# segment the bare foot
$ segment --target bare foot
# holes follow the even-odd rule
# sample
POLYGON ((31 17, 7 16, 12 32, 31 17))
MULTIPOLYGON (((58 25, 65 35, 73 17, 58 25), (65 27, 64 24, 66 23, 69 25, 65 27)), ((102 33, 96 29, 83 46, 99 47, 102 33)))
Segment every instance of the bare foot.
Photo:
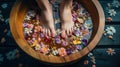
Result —
POLYGON ((72 6, 72 0, 62 0, 62 2, 60 6, 60 14, 61 24, 61 28, 62 32, 61 35, 64 39, 66 37, 66 33, 68 35, 72 34, 74 23, 72 19, 72 12, 71 14, 72 6), (68 3, 68 1, 69 1, 69 2, 68 3))
POLYGON ((52 10, 52 6, 50 4, 48 0, 36 0, 41 10, 40 17, 40 21, 42 25, 43 28, 43 32, 47 35, 45 36, 50 36, 54 37, 55 35, 54 22, 52 10))

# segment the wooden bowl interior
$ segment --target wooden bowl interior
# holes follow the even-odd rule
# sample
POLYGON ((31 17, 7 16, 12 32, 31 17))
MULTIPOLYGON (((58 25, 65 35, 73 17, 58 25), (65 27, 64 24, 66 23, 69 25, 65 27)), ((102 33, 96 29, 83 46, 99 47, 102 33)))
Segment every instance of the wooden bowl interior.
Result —
POLYGON ((43 62, 56 64, 59 63, 67 63, 72 62, 78 60, 87 54, 96 46, 102 35, 104 28, 104 14, 102 9, 98 1, 96 0, 76 0, 79 2, 87 9, 90 14, 90 15, 92 18, 93 26, 93 30, 92 35, 88 44, 88 46, 87 46, 80 51, 74 54, 69 55, 64 57, 50 56, 44 55, 40 53, 38 53, 30 47, 24 38, 23 29, 23 24, 24 18, 27 12, 30 8, 31 7, 35 7, 30 5, 33 3, 28 3, 24 1, 26 0, 18 0, 13 7, 10 15, 10 28, 13 36, 15 40, 21 49, 25 51, 28 54, 34 58, 39 60, 43 62))

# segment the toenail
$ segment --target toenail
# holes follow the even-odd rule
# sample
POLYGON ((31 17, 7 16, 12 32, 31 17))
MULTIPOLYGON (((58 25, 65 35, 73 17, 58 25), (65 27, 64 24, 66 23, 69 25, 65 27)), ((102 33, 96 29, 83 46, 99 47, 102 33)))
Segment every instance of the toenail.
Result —
POLYGON ((52 37, 56 37, 55 36, 52 32, 52 37))

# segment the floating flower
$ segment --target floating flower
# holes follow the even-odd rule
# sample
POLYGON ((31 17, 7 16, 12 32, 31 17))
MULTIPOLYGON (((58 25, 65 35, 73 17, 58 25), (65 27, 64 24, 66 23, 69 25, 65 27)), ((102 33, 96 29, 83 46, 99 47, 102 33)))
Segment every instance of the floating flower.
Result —
POLYGON ((106 51, 108 54, 108 55, 112 55, 116 54, 115 50, 111 48, 107 48, 109 49, 106 51))
POLYGON ((61 40, 60 39, 56 39, 55 41, 57 44, 61 44, 61 40))
POLYGON ((58 52, 60 56, 66 56, 66 54, 67 56, 66 49, 62 47, 58 49, 58 52))
POLYGON ((84 24, 85 28, 88 29, 92 29, 93 28, 92 21, 91 19, 87 20, 86 20, 84 24))
POLYGON ((75 30, 74 32, 75 36, 80 36, 80 30, 75 30))
POLYGON ((83 49, 82 48, 82 46, 80 45, 76 45, 76 49, 79 50, 83 49))
POLYGON ((26 22, 24 22, 23 25, 24 28, 28 26, 28 23, 26 22))
POLYGON ((40 44, 36 44, 35 49, 36 50, 40 50, 41 48, 40 44))
POLYGON ((41 38, 39 37, 37 39, 39 43, 41 40, 41 38))
POLYGON ((40 46, 43 47, 45 44, 42 42, 40 42, 40 46))
POLYGON ((33 17, 35 17, 36 14, 35 11, 32 10, 28 12, 28 16, 33 17))
POLYGON ((49 43, 52 41, 50 38, 45 37, 44 40, 44 42, 49 43))
POLYGON ((28 24, 28 26, 27 27, 31 29, 33 29, 34 25, 32 24, 28 24))
POLYGON ((31 44, 29 45, 33 44, 33 40, 29 39, 27 39, 28 44, 31 44))
POLYGON ((43 54, 48 54, 50 50, 47 45, 45 45, 41 47, 41 50, 43 54))
POLYGON ((36 38, 33 37, 32 40, 35 41, 36 40, 37 42, 36 38))
POLYGON ((81 18, 77 18, 77 21, 81 24, 85 23, 83 22, 85 21, 81 18))
POLYGON ((36 32, 40 32, 42 28, 41 26, 35 26, 35 28, 36 32))
POLYGON ((28 34, 32 33, 32 29, 30 28, 24 28, 24 32, 27 34, 28 34))
POLYGON ((68 46, 68 42, 64 41, 62 41, 62 46, 68 46))
MULTIPOLYGON (((44 31, 45 30, 41 28, 43 27, 37 27, 41 25, 40 22, 40 18, 39 14, 36 13, 36 11, 30 10, 27 14, 24 21, 25 24, 23 25, 24 29, 24 32, 28 34, 24 34, 25 36, 25 38, 31 47, 32 44, 32 48, 37 51, 36 52, 44 54, 50 56, 63 56, 61 57, 72 54, 73 53, 75 53, 79 51, 84 47, 86 46, 83 46, 87 44, 87 40, 90 39, 87 37, 90 37, 91 33, 92 25, 92 21, 89 20, 91 20, 90 16, 82 6, 77 3, 75 5, 77 6, 74 6, 72 12, 73 10, 72 14, 74 25, 74 32, 72 34, 74 35, 69 36, 66 38, 61 38, 60 33, 61 35, 60 22, 60 21, 58 13, 59 13, 58 10, 55 9, 54 11, 55 17, 55 23, 56 35, 55 37, 51 37, 50 35, 50 37, 45 35, 44 31), (25 30, 26 28, 26 32, 25 30)), ((55 4, 54 3, 55 7, 55 8, 59 6, 55 4)))
POLYGON ((84 36, 85 35, 89 34, 89 31, 86 29, 82 30, 81 31, 84 36))
POLYGON ((72 12, 73 21, 76 22, 77 20, 77 15, 75 11, 72 12))
POLYGON ((1 7, 5 9, 6 7, 7 9, 8 4, 6 3, 2 4, 1 7))
POLYGON ((0 62, 3 62, 4 58, 2 54, 0 54, 0 62))
POLYGON ((27 24, 27 27, 29 28, 24 28, 24 32, 28 34, 32 33, 33 25, 31 24, 27 24))
POLYGON ((77 18, 77 15, 75 11, 74 10, 72 14, 73 18, 77 18))
POLYGON ((116 33, 116 29, 112 26, 108 27, 107 26, 107 29, 105 29, 107 34, 110 35, 114 35, 112 34, 116 33))
POLYGON ((61 44, 61 42, 60 38, 56 37, 55 36, 55 41, 57 44, 61 44))
POLYGON ((68 56, 69 55, 72 53, 71 49, 67 49, 66 51, 68 56))
POLYGON ((40 33, 40 37, 43 38, 46 36, 42 33, 40 33))
POLYGON ((82 39, 82 42, 84 45, 87 44, 87 39, 82 39))
POLYGON ((24 20, 30 20, 31 17, 29 16, 25 16, 24 20))
POLYGON ((32 47, 36 46, 37 44, 37 40, 35 40, 31 46, 32 47))
POLYGON ((61 30, 59 29, 58 30, 57 28, 56 33, 58 36, 61 32, 61 30))
POLYGON ((76 45, 81 44, 81 41, 79 40, 74 40, 73 43, 74 44, 76 45))
POLYGON ((110 9, 108 13, 111 15, 109 16, 115 16, 117 14, 115 10, 114 9, 110 9))
POLYGON ((56 56, 58 54, 58 50, 52 50, 52 54, 56 56))
POLYGON ((37 33, 33 33, 32 36, 34 38, 36 38, 37 37, 37 33))
POLYGON ((78 52, 78 50, 76 49, 71 52, 74 53, 78 52))
POLYGON ((112 6, 113 6, 118 8, 120 6, 120 2, 117 0, 113 0, 112 6))

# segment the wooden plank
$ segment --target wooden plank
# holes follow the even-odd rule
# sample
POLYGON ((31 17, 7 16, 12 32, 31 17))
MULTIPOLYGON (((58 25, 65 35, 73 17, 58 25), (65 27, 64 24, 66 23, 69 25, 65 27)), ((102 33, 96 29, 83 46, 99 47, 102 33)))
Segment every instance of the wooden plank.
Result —
POLYGON ((98 44, 99 45, 120 45, 120 32, 119 34, 120 30, 120 25, 106 25, 105 30, 106 28, 106 27, 111 26, 115 27, 116 31, 116 33, 114 33, 113 38, 114 39, 109 39, 107 34, 105 37, 104 34, 98 44))
MULTIPOLYGON (((99 1, 101 4, 103 8, 105 15, 106 19, 109 17, 109 13, 107 12, 109 12, 107 8, 107 5, 109 2, 112 7, 110 8, 115 10, 117 14, 114 16, 112 16, 113 21, 112 22, 120 23, 119 20, 120 22, 119 16, 120 18, 120 7, 117 8, 112 6, 113 0, 99 0, 99 1)), ((119 0, 119 2, 120 2, 120 1, 119 0)), ((106 20, 106 21, 107 21, 108 20, 106 20)))

